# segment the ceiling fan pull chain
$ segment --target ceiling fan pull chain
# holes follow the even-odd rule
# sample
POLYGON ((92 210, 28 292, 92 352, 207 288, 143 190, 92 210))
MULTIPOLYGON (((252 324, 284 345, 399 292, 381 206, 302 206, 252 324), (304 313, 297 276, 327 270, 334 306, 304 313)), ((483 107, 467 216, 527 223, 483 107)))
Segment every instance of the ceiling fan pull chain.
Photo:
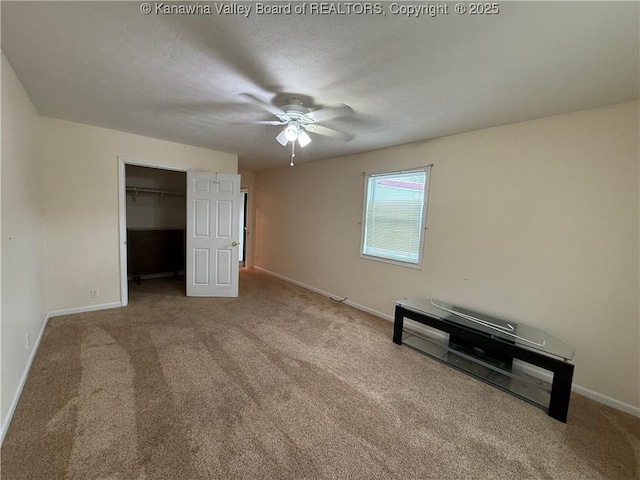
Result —
POLYGON ((294 166, 295 148, 295 141, 293 141, 292 143, 291 141, 292 149, 291 159, 290 166, 292 167, 294 166))

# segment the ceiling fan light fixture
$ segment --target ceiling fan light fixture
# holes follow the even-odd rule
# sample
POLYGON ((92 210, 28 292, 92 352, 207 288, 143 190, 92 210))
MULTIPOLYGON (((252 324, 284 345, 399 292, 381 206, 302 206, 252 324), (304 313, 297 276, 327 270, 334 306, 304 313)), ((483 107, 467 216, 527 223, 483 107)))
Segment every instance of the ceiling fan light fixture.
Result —
POLYGON ((309 144, 312 140, 308 134, 303 130, 300 130, 298 134, 298 141, 299 145, 303 148, 309 144))
POLYGON ((276 139, 282 146, 286 146, 288 143, 288 141, 286 137, 285 138, 285 133, 283 129, 276 137, 276 139))
POLYGON ((293 142, 297 140, 299 135, 299 129, 297 124, 295 123, 289 123, 285 129, 284 130, 284 135, 287 140, 293 142))

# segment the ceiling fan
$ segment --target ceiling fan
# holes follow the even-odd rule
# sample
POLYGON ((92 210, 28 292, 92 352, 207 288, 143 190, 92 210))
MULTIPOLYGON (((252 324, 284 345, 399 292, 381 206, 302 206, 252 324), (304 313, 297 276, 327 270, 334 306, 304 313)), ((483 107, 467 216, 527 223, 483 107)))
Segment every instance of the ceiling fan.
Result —
POLYGON ((276 140, 283 146, 287 146, 291 142, 292 149, 291 166, 294 166, 295 148, 296 141, 302 149, 313 141, 307 132, 341 139, 346 141, 351 140, 354 136, 319 124, 333 119, 351 114, 352 110, 349 106, 342 104, 313 110, 305 106, 300 98, 293 96, 287 98, 284 105, 278 107, 268 103, 248 93, 243 93, 241 95, 277 117, 278 121, 261 121, 257 123, 279 126, 284 126, 283 130, 276 136, 276 140))

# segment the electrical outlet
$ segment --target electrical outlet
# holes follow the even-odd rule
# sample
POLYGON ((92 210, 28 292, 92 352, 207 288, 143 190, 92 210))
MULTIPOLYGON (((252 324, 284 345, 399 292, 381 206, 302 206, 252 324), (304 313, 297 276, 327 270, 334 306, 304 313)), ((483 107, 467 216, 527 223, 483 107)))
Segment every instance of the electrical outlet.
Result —
POLYGON ((97 298, 99 296, 99 292, 98 289, 92 289, 90 292, 91 299, 92 298, 97 298))
POLYGON ((26 347, 28 351, 30 347, 30 336, 28 332, 26 334, 26 347))
POLYGON ((319 276, 316 276, 315 278, 315 282, 316 284, 320 284, 320 281, 319 276))

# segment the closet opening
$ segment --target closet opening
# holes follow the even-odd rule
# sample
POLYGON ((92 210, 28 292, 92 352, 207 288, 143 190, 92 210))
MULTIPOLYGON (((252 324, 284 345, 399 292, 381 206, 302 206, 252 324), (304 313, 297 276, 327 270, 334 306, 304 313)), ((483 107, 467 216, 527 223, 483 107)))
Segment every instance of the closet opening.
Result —
POLYGON ((126 225, 126 260, 127 298, 131 293, 151 291, 162 294, 186 295, 185 265, 186 251, 186 172, 131 164, 126 163, 124 167, 125 171, 126 225))

